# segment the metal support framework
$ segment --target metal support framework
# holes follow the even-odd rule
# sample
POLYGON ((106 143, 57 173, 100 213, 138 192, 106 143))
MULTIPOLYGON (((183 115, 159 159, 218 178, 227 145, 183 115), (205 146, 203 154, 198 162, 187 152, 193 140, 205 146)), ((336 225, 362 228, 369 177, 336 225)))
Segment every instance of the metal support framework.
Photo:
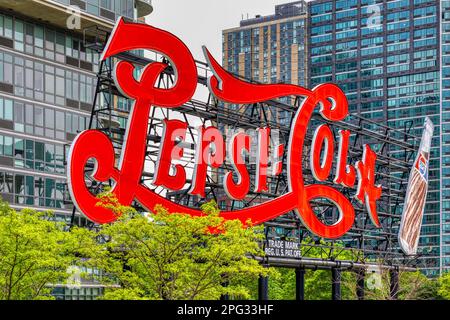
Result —
POLYGON ((365 272, 364 270, 360 270, 356 272, 357 276, 357 282, 356 293, 358 300, 364 300, 365 298, 365 272))
MULTIPOLYGON (((331 124, 335 137, 341 128, 352 132, 348 163, 353 164, 362 159, 362 145, 369 143, 377 153, 376 182, 383 186, 383 194, 378 203, 378 213, 382 228, 378 229, 372 225, 364 207, 354 199, 356 188, 344 188, 333 184, 332 179, 324 184, 332 185, 346 195, 355 207, 356 220, 353 227, 341 241, 322 242, 305 228, 296 214, 291 212, 265 224, 267 238, 294 241, 301 243, 302 259, 267 257, 270 266, 330 268, 338 275, 334 263, 349 263, 352 267, 358 265, 364 269, 368 263, 381 264, 387 268, 395 266, 413 270, 418 267, 424 267, 418 257, 406 257, 398 248, 397 235, 411 163, 420 142, 418 138, 410 133, 407 127, 403 130, 395 129, 353 113, 344 121, 331 124), (347 261, 340 261, 340 255, 345 250, 351 255, 347 261), (308 259, 313 251, 320 259, 308 259)), ((269 192, 257 194, 252 192, 242 201, 229 200, 225 195, 222 181, 223 173, 233 169, 228 160, 220 170, 211 169, 206 180, 206 200, 188 194, 191 179, 188 174, 186 189, 172 193, 152 184, 153 176, 163 131, 163 119, 182 119, 188 123, 188 132, 184 146, 185 150, 182 162, 188 173, 193 171, 197 136, 195 128, 201 125, 214 125, 225 132, 239 129, 252 130, 266 126, 278 132, 280 142, 287 146, 293 118, 301 104, 302 97, 294 97, 239 106, 223 104, 207 93, 203 99, 191 101, 178 108, 168 109, 153 107, 148 122, 147 153, 141 183, 150 189, 177 202, 192 207, 198 207, 206 201, 215 200, 221 209, 231 210, 255 205, 284 194, 288 191, 288 184, 285 161, 282 174, 268 178, 269 192)), ((97 77, 96 96, 90 120, 90 128, 100 130, 109 136, 113 143, 118 160, 121 152, 129 110, 129 105, 116 87, 112 75, 114 63, 120 60, 130 61, 139 69, 154 61, 170 62, 155 53, 150 58, 127 52, 101 63, 97 77)), ((312 176, 309 164, 309 152, 313 133, 318 124, 327 123, 317 112, 313 117, 307 133, 303 156, 305 185, 317 183, 312 176)), ((319 218, 326 223, 335 223, 338 212, 330 201, 318 199, 310 204, 319 218)), ((156 85, 161 88, 170 88, 174 82, 174 70, 169 64, 156 85)), ((205 62, 196 61, 198 72, 198 84, 206 88, 207 80, 212 74, 205 62)), ((85 38, 85 47, 101 52, 109 34, 103 34, 93 40, 85 38)), ((104 185, 91 180, 90 174, 94 168, 94 164, 86 169, 88 186, 94 194, 101 191, 104 185)), ((248 166, 252 184, 249 189, 254 190, 255 165, 250 162, 248 166)), ((333 177, 336 169, 334 164, 331 177, 333 177)), ((137 210, 145 210, 135 203, 137 210)))
POLYGON ((301 267, 295 269, 296 277, 296 300, 305 300, 305 272, 306 272, 305 268, 301 267))
POLYGON ((268 284, 269 278, 266 276, 260 276, 258 280, 258 300, 263 301, 265 301, 269 300, 268 289, 268 284))
POLYGON ((396 300, 398 299, 399 287, 399 272, 397 269, 393 269, 392 271, 391 269, 389 273, 390 277, 390 297, 392 300, 396 300))
POLYGON ((332 300, 341 300, 342 296, 341 291, 341 269, 339 268, 333 268, 331 269, 332 287, 332 300))

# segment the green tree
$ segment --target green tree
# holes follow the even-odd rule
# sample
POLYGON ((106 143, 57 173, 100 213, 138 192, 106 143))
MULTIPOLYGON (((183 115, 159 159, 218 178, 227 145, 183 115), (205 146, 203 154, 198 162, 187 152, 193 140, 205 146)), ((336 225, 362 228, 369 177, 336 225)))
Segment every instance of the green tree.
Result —
MULTIPOLYGON (((438 299, 439 297, 438 292, 438 280, 427 278, 424 274, 419 271, 413 272, 399 270, 399 283, 398 300, 423 300, 438 299)), ((377 272, 378 273, 366 274, 366 279, 365 298, 368 300, 388 300, 392 299, 390 289, 391 291, 391 279, 389 270, 385 269, 377 272)), ((346 284, 350 286, 352 284, 346 284)))
POLYGON ((101 268, 108 274, 109 284, 119 286, 107 288, 103 299, 219 299, 222 295, 227 294, 235 298, 249 298, 250 290, 242 283, 242 279, 256 279, 261 274, 267 274, 271 271, 264 268, 253 257, 263 255, 259 243, 264 235, 259 228, 245 228, 240 221, 225 221, 220 217, 216 204, 212 202, 202 206, 203 216, 195 217, 180 213, 170 213, 160 205, 156 206, 153 214, 145 216, 137 213, 131 208, 122 206, 111 193, 106 192, 99 196, 99 205, 109 208, 119 216, 115 223, 102 226, 99 232, 102 238, 107 239, 103 253, 95 257, 89 262, 101 268))
POLYGON ((54 221, 53 216, 50 212, 43 213, 28 209, 18 212, 9 207, 6 202, 0 201, 0 300, 16 300, 51 299, 52 284, 64 284, 70 275, 66 272, 69 266, 79 263, 81 257, 80 253, 89 250, 89 242, 85 239, 93 239, 86 230, 74 229, 70 232, 64 231, 64 225, 54 221))
POLYGON ((291 268, 277 268, 278 274, 272 275, 269 280, 269 298, 272 300, 295 300, 295 270, 291 268))
POLYGON ((450 272, 447 272, 440 277, 438 281, 439 285, 438 290, 439 297, 446 300, 450 300, 450 272))

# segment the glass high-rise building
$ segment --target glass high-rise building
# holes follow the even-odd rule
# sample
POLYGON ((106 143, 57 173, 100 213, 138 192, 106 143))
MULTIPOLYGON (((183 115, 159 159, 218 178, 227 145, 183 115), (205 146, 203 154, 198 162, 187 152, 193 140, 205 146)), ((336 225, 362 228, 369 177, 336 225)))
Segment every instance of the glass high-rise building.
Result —
MULTIPOLYGON (((70 222, 73 207, 68 198, 65 165, 66 153, 71 142, 77 134, 88 126, 97 80, 96 74, 99 66, 99 54, 84 46, 83 35, 91 36, 87 30, 97 27, 110 33, 118 16, 134 20, 150 14, 153 9, 149 0, 0 0, 0 196, 15 208, 34 208, 40 210, 54 210, 57 220, 70 222)), ((86 286, 80 289, 56 291, 55 295, 60 298, 88 299, 98 295, 100 288, 86 286)), ((86 220, 77 214, 75 223, 83 225, 86 220)))
POLYGON ((264 83, 274 83, 281 82, 305 85, 305 71, 307 64, 305 52, 305 34, 306 12, 307 7, 305 1, 299 1, 275 7, 275 14, 267 16, 259 16, 241 21, 240 27, 229 29, 223 31, 223 66, 229 71, 246 78, 264 83))
MULTIPOLYGON (((421 136, 425 116, 429 116, 435 124, 435 134, 432 144, 429 180, 429 190, 420 240, 420 249, 423 254, 421 266, 428 275, 437 275, 450 267, 448 255, 450 241, 444 232, 449 231, 444 222, 449 221, 446 209, 450 204, 446 189, 450 184, 445 178, 445 161, 446 146, 444 102, 441 109, 440 17, 441 5, 445 6, 444 1, 432 0, 341 0, 337 1, 317 0, 309 3, 308 8, 309 15, 308 32, 310 59, 309 75, 311 86, 325 82, 335 82, 347 93, 350 111, 381 123, 387 123, 390 127, 406 130, 417 136, 421 136)), ((403 157, 400 150, 390 150, 393 156, 403 157)), ((400 205, 396 214, 401 214, 402 207, 400 205)), ((445 79, 442 84, 445 88, 445 79)))
POLYGON ((450 1, 441 1, 441 39, 440 53, 441 57, 441 103, 440 108, 442 125, 441 126, 442 135, 441 140, 442 145, 441 148, 441 204, 442 208, 441 221, 441 233, 440 242, 442 271, 449 271, 450 267, 450 162, 448 158, 450 155, 450 1))
MULTIPOLYGON (((277 6, 274 15, 243 20, 238 28, 223 30, 223 64, 226 69, 245 78, 265 83, 281 82, 298 84, 312 88, 320 83, 335 82, 345 91, 348 98, 350 112, 359 114, 364 117, 416 135, 421 136, 425 116, 429 116, 435 124, 435 136, 433 140, 429 178, 430 182, 428 197, 420 241, 421 260, 420 264, 428 275, 437 275, 450 269, 450 161, 444 157, 450 153, 450 118, 450 112, 446 114, 447 102, 450 107, 450 1, 424 0, 314 0, 307 3, 299 1, 277 6)), ((401 150, 391 149, 390 154, 401 159, 404 155, 401 150)), ((396 214, 401 214, 402 205, 396 207, 396 214)), ((284 118, 280 116, 278 120, 282 122, 284 118)))

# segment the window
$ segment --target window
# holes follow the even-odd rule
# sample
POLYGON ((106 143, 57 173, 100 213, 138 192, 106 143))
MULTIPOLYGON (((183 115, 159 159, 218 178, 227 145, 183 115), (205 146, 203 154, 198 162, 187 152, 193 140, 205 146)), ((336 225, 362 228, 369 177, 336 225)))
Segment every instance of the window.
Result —
POLYGON ((328 42, 332 41, 332 34, 324 34, 326 35, 316 36, 311 37, 311 43, 313 44, 317 43, 328 42))
POLYGON ((373 38, 369 38, 363 39, 361 41, 361 46, 364 47, 369 47, 381 45, 383 44, 383 37, 377 37, 373 38))
POLYGON ((60 33, 56 33, 55 46, 56 56, 56 60, 59 62, 64 63, 65 61, 65 37, 64 35, 60 33))
POLYGON ((55 84, 56 102, 57 105, 65 105, 65 82, 64 75, 65 73, 63 69, 57 68, 56 69, 55 76, 56 82, 55 84))
POLYGON ((13 84, 13 59, 12 55, 0 52, 0 82, 1 82, 9 84, 13 84))
POLYGON ((24 23, 21 21, 17 19, 15 19, 15 24, 14 41, 15 39, 14 46, 15 50, 22 51, 24 51, 24 23))
POLYGON ((64 153, 64 147, 60 145, 56 145, 55 148, 55 168, 57 173, 63 174, 65 173, 64 158, 65 158, 64 153))
POLYGON ((25 78, 25 82, 26 96, 30 98, 33 98, 34 96, 34 77, 33 62, 29 60, 26 61, 25 78))
POLYGON ((387 16, 387 21, 390 22, 395 22, 403 20, 408 20, 410 15, 409 11, 400 11, 402 12, 389 13, 387 16))
POLYGON ((30 176, 26 176, 25 183, 25 193, 26 197, 25 198, 25 203, 28 205, 34 205, 34 177, 30 176))
POLYGON ((393 9, 398 8, 405 7, 409 6, 409 0, 402 0, 398 1, 390 2, 387 4, 387 8, 389 9, 393 9))
POLYGON ((420 26, 428 24, 432 24, 436 23, 436 15, 433 15, 435 16, 420 18, 416 18, 414 21, 414 26, 420 26))
POLYGON ((322 26, 314 27, 311 29, 311 35, 315 35, 324 34, 332 32, 333 27, 331 26, 333 25, 326 25, 322 26))
POLYGON ((55 115, 56 119, 56 138, 58 139, 65 140, 65 132, 64 134, 65 128, 65 119, 64 112, 60 111, 56 111, 55 115))
POLYGON ((315 15, 327 13, 332 11, 333 4, 331 2, 327 2, 327 3, 318 4, 314 5, 311 6, 311 15, 315 15))
POLYGON ((414 17, 422 17, 426 16, 435 15, 436 13, 436 6, 429 6, 431 7, 419 8, 414 10, 414 17))
POLYGON ((24 107, 23 103, 14 102, 14 122, 15 130, 17 131, 24 132, 25 129, 24 124, 24 107))
POLYGON ((55 111, 52 109, 46 108, 45 111, 45 136, 50 138, 54 138, 55 120, 55 111))
POLYGON ((40 142, 35 142, 35 170, 42 171, 44 171, 44 144, 40 142))
POLYGON ((389 43, 396 42, 400 42, 409 41, 410 39, 410 33, 408 32, 403 32, 401 33, 389 34, 387 37, 387 42, 389 43))
POLYGON ((12 157, 13 155, 13 139, 12 137, 4 136, 3 141, 3 155, 6 156, 12 157))
POLYGON ((45 171, 48 172, 54 172, 54 168, 55 150, 55 146, 52 144, 45 144, 45 171))
POLYGON ((44 112, 42 107, 35 106, 35 125, 43 127, 44 125, 44 112))
POLYGON ((35 26, 35 54, 38 56, 44 56, 44 50, 43 52, 44 44, 44 31, 43 27, 37 26, 35 26))
POLYGON ((15 149, 14 151, 15 165, 16 167, 23 168, 25 164, 24 161, 25 158, 24 141, 23 139, 16 138, 15 141, 14 145, 15 149))
POLYGON ((54 67, 49 66, 45 66, 45 101, 50 103, 54 103, 55 97, 54 98, 55 90, 55 82, 54 67))
POLYGON ((15 59, 14 72, 14 86, 15 94, 19 96, 24 96, 25 92, 24 89, 25 83, 24 76, 25 76, 24 72, 24 68, 23 63, 24 65, 24 60, 20 58, 16 57, 15 59))
POLYGON ((358 24, 357 20, 353 20, 351 21, 341 22, 336 24, 336 31, 346 30, 355 28, 359 25, 358 24))
POLYGON ((13 120, 13 107, 12 100, 0 98, 0 119, 11 121, 13 120))
POLYGON ((383 64, 384 59, 382 58, 376 58, 374 59, 362 60, 361 63, 361 68, 364 69, 370 68, 378 66, 382 66, 383 64))
POLYGON ((357 62, 350 62, 348 63, 336 64, 336 72, 350 71, 355 70, 356 70, 357 66, 357 62))
POLYGON ((73 45, 72 38, 70 36, 66 36, 65 41, 65 45, 66 55, 70 57, 73 57, 73 53, 72 46, 73 45))
POLYGON ((20 196, 25 194, 25 179, 23 175, 16 174, 15 177, 14 181, 16 198, 16 203, 21 204, 25 203, 24 202, 24 198, 20 196))
MULTIPOLYGON (((313 16, 311 19, 312 24, 319 23, 327 21, 331 21, 332 19, 332 15, 330 14, 325 14, 327 15, 313 16)), ((338 16, 337 19, 339 19, 338 16)))
POLYGON ((101 7, 102 7, 111 11, 113 10, 113 1, 111 0, 101 0, 100 3, 101 7))
POLYGON ((45 30, 45 56, 47 59, 54 60, 55 56, 54 57, 55 43, 55 32, 47 28, 45 30))
POLYGON ((340 0, 336 2, 336 10, 349 9, 349 8, 357 6, 358 1, 356 0, 340 0))
POLYGON ((12 17, 6 16, 4 18, 4 37, 12 39, 13 37, 13 22, 12 17))
POLYGON ((45 202, 45 206, 50 207, 54 207, 54 200, 53 200, 55 197, 55 180, 53 179, 46 178, 45 181, 45 198, 46 196, 45 202))
POLYGON ((34 53, 33 46, 34 48, 34 26, 31 24, 27 23, 25 26, 25 40, 26 46, 25 44, 25 49, 27 53, 32 54, 34 53))
POLYGON ((38 100, 42 101, 44 97, 44 74, 43 72, 44 68, 43 64, 39 63, 34 63, 34 84, 35 98, 38 100))
POLYGON ((30 140, 26 140, 25 145, 25 157, 26 159, 25 164, 26 168, 34 170, 34 141, 30 140))
POLYGON ((321 55, 325 54, 330 53, 333 51, 333 46, 329 45, 324 45, 326 46, 316 47, 312 48, 311 50, 312 56, 317 55, 321 55))

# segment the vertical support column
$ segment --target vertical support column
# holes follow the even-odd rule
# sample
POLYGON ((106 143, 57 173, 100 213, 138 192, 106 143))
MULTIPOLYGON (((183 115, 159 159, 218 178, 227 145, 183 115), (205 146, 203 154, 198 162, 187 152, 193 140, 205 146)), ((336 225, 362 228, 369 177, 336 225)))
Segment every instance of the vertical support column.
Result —
POLYGON ((258 300, 263 301, 265 301, 269 299, 268 294, 268 277, 266 276, 260 276, 258 282, 258 300))
POLYGON ((365 296, 365 270, 363 269, 357 271, 357 283, 356 292, 358 300, 364 300, 365 296))
POLYGON ((305 280, 305 268, 303 267, 299 267, 298 269, 297 267, 295 271, 296 275, 296 300, 305 300, 304 294, 305 280))
POLYGON ((333 268, 331 269, 332 279, 332 300, 341 300, 341 270, 338 268, 333 268))
POLYGON ((398 299, 399 285, 399 273, 398 269, 392 269, 389 271, 390 275, 390 296, 392 300, 396 300, 398 299))

